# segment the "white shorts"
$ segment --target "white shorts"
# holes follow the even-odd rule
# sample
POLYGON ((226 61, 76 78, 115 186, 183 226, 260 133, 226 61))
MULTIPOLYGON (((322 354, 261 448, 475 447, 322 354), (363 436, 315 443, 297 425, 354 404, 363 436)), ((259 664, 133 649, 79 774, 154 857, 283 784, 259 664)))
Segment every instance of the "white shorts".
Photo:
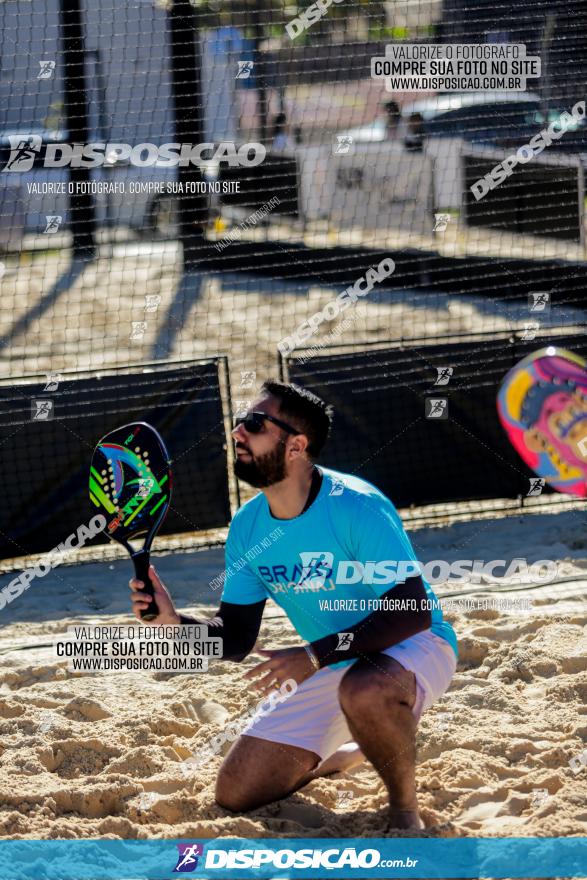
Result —
MULTIPOLYGON (((350 666, 340 668, 325 667, 305 681, 292 696, 280 704, 271 712, 257 721, 246 731, 246 735, 301 748, 315 753, 323 760, 333 754, 342 745, 353 740, 338 700, 338 685, 350 666)), ((416 700, 412 710, 417 722, 425 710, 447 691, 455 671, 457 662, 454 651, 446 640, 427 630, 381 652, 398 661, 405 669, 414 673, 416 678, 416 700)))

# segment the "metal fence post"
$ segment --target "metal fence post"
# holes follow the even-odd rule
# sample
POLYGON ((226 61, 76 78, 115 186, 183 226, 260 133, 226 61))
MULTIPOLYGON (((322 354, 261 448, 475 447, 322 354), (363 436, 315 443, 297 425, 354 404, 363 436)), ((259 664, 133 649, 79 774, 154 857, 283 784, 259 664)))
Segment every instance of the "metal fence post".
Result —
MULTIPOLYGON (((63 55, 64 111, 67 128, 68 142, 86 144, 89 139, 87 90, 85 70, 85 44, 80 0, 60 0, 60 24, 63 55)), ((95 240, 96 220, 94 199, 87 185, 91 179, 91 170, 85 167, 69 167, 69 177, 72 190, 69 195, 70 223, 73 239, 73 250, 74 258, 90 259, 95 257, 96 249, 95 240)))
MULTIPOLYGON (((175 116, 175 132, 177 143, 198 145, 205 142, 204 103, 202 89, 200 37, 197 12, 188 0, 173 0, 169 12, 169 19, 172 66, 172 86, 175 116)), ((198 166, 190 164, 179 168, 178 180, 183 186, 179 196, 179 232, 184 254, 184 269, 194 268, 205 255, 206 249, 205 233, 208 210, 208 196, 196 185, 202 183, 203 177, 198 166)))

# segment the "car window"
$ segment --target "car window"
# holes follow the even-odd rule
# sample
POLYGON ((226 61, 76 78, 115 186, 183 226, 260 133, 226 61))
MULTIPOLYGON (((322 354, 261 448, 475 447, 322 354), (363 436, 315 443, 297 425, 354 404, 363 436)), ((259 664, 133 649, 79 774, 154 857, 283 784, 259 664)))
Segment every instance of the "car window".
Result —
POLYGON ((471 142, 495 141, 504 138, 516 138, 528 134, 532 135, 544 120, 535 102, 503 102, 500 103, 470 106, 444 112, 426 121, 425 126, 428 135, 439 137, 462 137, 471 142))
MULTIPOLYGON (((584 133, 587 127, 586 121, 585 117, 574 118, 567 108, 566 112, 571 116, 566 123, 566 132, 579 132, 584 133)), ((548 124, 559 121, 561 114, 565 111, 561 110, 550 110, 548 113, 548 124)))

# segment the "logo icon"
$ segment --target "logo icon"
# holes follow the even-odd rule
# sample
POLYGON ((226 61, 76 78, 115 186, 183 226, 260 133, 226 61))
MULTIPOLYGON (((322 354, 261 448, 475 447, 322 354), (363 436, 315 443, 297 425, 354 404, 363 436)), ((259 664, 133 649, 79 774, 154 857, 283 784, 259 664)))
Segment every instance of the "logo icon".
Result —
POLYGON ((161 295, 145 295, 145 312, 156 312, 161 302, 161 295))
POLYGON ((47 400, 37 399, 31 401, 31 412, 32 420, 53 420, 53 410, 54 404, 53 400, 47 400))
POLYGON ((550 309, 551 296, 549 292, 537 292, 535 293, 530 293, 528 297, 530 311, 535 312, 549 311, 550 309))
POLYGON ((236 399, 235 402, 234 411, 237 416, 246 414, 252 402, 251 400, 241 399, 236 399))
POLYGON ((452 376, 454 371, 454 367, 437 367, 437 376, 434 385, 437 386, 444 385, 448 385, 449 381, 452 376))
POLYGON ((524 324, 524 328, 521 335, 521 339, 526 341, 530 341, 535 339, 539 326, 538 322, 533 322, 524 324))
POLYGON ((55 61, 51 60, 42 60, 44 61, 39 61, 40 71, 37 78, 40 80, 43 79, 51 79, 56 66, 55 61))
POLYGON ((437 231, 441 232, 445 231, 450 221, 450 215, 446 213, 435 213, 435 220, 433 228, 433 231, 437 231))
POLYGON ((331 488, 329 494, 331 496, 339 496, 343 494, 344 490, 344 483, 337 480, 333 480, 331 488))
POLYGON ((38 730, 39 733, 44 734, 46 733, 54 726, 58 719, 58 716, 54 713, 49 711, 42 714, 42 719, 39 725, 38 730))
POLYGON ((248 79, 250 75, 253 70, 254 62, 252 61, 242 61, 238 60, 238 70, 235 78, 242 79, 248 79))
POLYGON ((425 401, 425 417, 428 419, 444 420, 448 419, 448 398, 427 398, 425 401))
POLYGON ((130 336, 130 340, 139 340, 143 338, 146 331, 147 326, 147 322, 132 322, 132 327, 130 336))
POLYGON ((46 226, 42 233, 47 234, 53 234, 57 232, 62 222, 62 215, 46 215, 46 226))
POLYGON ((449 712, 441 712, 436 715, 436 725, 439 730, 444 731, 448 729, 453 717, 453 713, 449 712))
POLYGON ((294 589, 296 591, 317 591, 323 589, 326 578, 332 571, 334 561, 334 557, 332 553, 327 551, 315 551, 313 552, 304 552, 300 553, 302 565, 302 573, 294 589))
POLYGON ((574 774, 578 774, 587 764, 587 748, 583 752, 578 755, 573 756, 568 762, 569 767, 570 767, 574 774))
POLYGON ((537 478, 530 478, 529 481, 530 485, 529 489, 527 493, 527 497, 535 496, 539 496, 544 488, 545 484, 545 479, 537 478))
POLYGON ((337 142, 333 146, 333 153, 336 155, 351 155, 355 152, 354 148, 353 135, 336 135, 337 142))
POLYGON ((534 807, 538 807, 542 805, 549 797, 549 793, 547 789, 533 789, 532 793, 531 806, 534 807))
POLYGON ((45 392, 50 392, 58 390, 59 383, 63 381, 63 376, 59 373, 47 373, 47 381, 45 386, 43 390, 45 392))
POLYGON ((354 797, 354 791, 347 789, 341 789, 337 791, 336 798, 336 804, 337 808, 341 808, 350 807, 354 797))
POLYGON ((40 136, 31 134, 27 136, 15 135, 9 135, 10 149, 10 155, 3 169, 4 172, 25 172, 32 169, 35 159, 40 153, 42 141, 40 136))
POLYGON ((177 844, 179 854, 177 863, 173 871, 175 873, 189 873, 194 871, 198 864, 198 857, 203 855, 203 844, 194 843, 188 844, 177 844))
POLYGON ((143 791, 140 795, 138 799, 138 810, 142 812, 150 809, 156 801, 159 796, 155 792, 149 791, 143 791))
POLYGON ((151 493, 153 489, 154 483, 154 479, 151 477, 147 477, 145 478, 138 478, 138 484, 137 496, 141 498, 147 498, 151 493))
POLYGON ((337 634, 338 642, 336 650, 341 651, 348 651, 354 638, 354 634, 349 632, 341 632, 337 634))

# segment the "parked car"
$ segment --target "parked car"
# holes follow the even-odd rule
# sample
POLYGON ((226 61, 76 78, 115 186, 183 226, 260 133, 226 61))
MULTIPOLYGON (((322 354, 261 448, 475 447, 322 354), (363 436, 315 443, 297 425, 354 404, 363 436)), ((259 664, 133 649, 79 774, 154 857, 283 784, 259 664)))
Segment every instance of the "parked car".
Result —
MULTIPOLYGON (((540 112, 541 101, 538 95, 528 92, 469 92, 444 94, 417 100, 400 107, 401 117, 397 136, 400 141, 406 136, 410 118, 416 113, 422 116, 424 137, 457 137, 476 142, 489 142, 495 145, 497 138, 516 134, 521 128, 531 130, 535 114, 540 112)), ((354 128, 340 133, 352 136, 355 143, 385 141, 386 137, 386 118, 378 118, 371 124, 354 128)))
MULTIPOLYGON (((410 133, 410 121, 417 118, 424 151, 435 162, 435 203, 438 208, 460 208, 462 190, 460 154, 465 144, 486 145, 512 151, 525 144, 536 134, 560 116, 562 110, 552 109, 544 114, 540 97, 532 92, 495 92, 482 93, 474 92, 440 94, 408 103, 401 107, 396 140, 413 150, 413 137, 410 133)), ((584 118, 574 129, 570 129, 548 149, 578 155, 587 168, 587 129, 584 118)), ((381 142, 387 141, 386 118, 378 118, 371 124, 354 128, 339 133, 353 138, 354 144, 381 142)))

